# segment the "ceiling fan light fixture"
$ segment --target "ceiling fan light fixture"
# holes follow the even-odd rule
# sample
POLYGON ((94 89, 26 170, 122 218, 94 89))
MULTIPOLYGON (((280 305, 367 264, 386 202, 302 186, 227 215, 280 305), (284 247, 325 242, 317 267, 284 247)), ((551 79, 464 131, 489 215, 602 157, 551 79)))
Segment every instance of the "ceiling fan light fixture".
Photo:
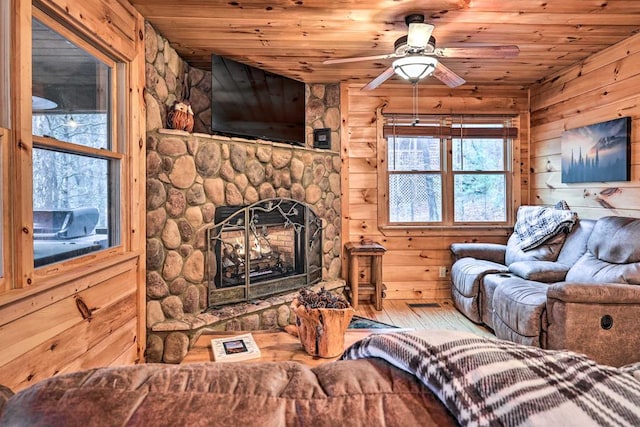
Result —
POLYGON ((33 95, 32 98, 32 109, 35 110, 47 110, 56 108, 59 106, 54 101, 47 99, 43 97, 33 95))
POLYGON ((407 44, 410 48, 419 49, 425 49, 429 42, 430 37, 433 31, 434 27, 433 25, 424 23, 410 23, 408 33, 407 40, 407 44))
POLYGON ((423 78, 427 77, 433 73, 438 62, 436 58, 425 56, 408 56, 395 60, 392 65, 394 72, 401 77, 414 83, 423 78))

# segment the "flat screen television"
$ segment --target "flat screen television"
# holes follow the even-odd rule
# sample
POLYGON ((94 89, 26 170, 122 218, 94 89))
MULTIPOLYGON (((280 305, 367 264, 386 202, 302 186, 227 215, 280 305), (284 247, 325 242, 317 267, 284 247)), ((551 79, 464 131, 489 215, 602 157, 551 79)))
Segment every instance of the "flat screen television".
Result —
POLYGON ((229 136, 237 136, 252 139, 261 139, 304 146, 305 142, 305 84, 301 82, 244 64, 232 60, 218 55, 212 55, 212 84, 211 107, 212 115, 211 127, 213 133, 229 136))

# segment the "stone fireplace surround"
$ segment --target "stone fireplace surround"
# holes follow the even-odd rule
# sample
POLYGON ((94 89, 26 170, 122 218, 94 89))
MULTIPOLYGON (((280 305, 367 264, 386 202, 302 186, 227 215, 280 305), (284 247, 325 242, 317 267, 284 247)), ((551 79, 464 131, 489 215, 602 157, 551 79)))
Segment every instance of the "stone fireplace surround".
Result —
POLYGON ((275 197, 291 198, 309 204, 323 221, 323 282, 317 285, 338 291, 345 286, 339 278, 341 241, 340 234, 340 156, 338 152, 290 145, 161 129, 147 134, 147 362, 179 363, 200 334, 208 330, 249 330, 278 328, 294 321, 288 306, 298 292, 207 311, 207 280, 205 272, 206 230, 213 222, 216 206, 240 206, 275 197))
POLYGON ((250 183, 246 170, 251 159, 258 159, 273 190, 281 194, 292 193, 304 199, 317 197, 318 191, 311 183, 320 187, 323 225, 324 286, 338 290, 345 284, 336 278, 340 269, 339 250, 341 245, 340 230, 339 172, 340 128, 340 89, 337 83, 307 85, 306 104, 307 149, 293 149, 287 145, 208 136, 211 117, 211 72, 192 67, 182 60, 166 38, 145 21, 145 87, 144 96, 146 108, 148 198, 147 203, 147 362, 179 363, 193 341, 205 330, 267 329, 285 322, 293 293, 250 304, 231 305, 215 312, 205 312, 207 290, 203 282, 203 230, 213 217, 216 207, 225 205, 228 197, 240 204, 262 197, 264 192, 271 193, 269 186, 250 183), (195 125, 195 134, 164 130, 167 108, 177 99, 181 99, 186 93, 194 111, 195 125), (194 157, 201 142, 216 142, 224 158, 215 176, 201 175, 199 169, 193 183, 185 183, 196 163, 194 157), (311 149, 313 129, 331 128, 332 151, 319 151, 311 149), (280 169, 278 164, 288 158, 289 154, 279 155, 281 149, 292 153, 287 164, 280 169), (244 146, 245 154, 236 148, 232 150, 232 146, 244 146), (321 172, 324 161, 323 177, 315 177, 321 172), (184 167, 188 168, 182 174, 178 171, 184 167))

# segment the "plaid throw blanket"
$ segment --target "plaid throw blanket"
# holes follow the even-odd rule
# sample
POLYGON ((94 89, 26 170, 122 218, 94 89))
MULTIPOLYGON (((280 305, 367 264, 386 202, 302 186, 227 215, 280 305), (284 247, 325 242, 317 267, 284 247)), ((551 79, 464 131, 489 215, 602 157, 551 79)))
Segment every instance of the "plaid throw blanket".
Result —
POLYGON ((343 359, 378 357, 416 376, 442 401, 461 425, 482 426, 640 426, 640 382, 634 375, 640 367, 639 363, 626 369, 599 365, 585 356, 567 351, 552 351, 479 336, 465 332, 433 331, 373 335, 355 344, 345 351, 343 359))
POLYGON ((550 238, 561 232, 569 233, 577 220, 577 213, 570 210, 539 206, 520 206, 517 213, 517 219, 514 230, 520 239, 520 248, 524 251, 536 248, 550 238))

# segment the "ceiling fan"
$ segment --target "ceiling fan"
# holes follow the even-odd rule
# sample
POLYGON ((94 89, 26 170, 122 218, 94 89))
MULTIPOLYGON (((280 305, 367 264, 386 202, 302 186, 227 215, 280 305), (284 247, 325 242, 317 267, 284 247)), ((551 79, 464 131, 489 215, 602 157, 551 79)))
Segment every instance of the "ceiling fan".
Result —
POLYGON ((322 64, 335 64, 370 60, 398 58, 388 68, 362 88, 362 90, 370 90, 375 89, 395 74, 399 75, 415 84, 422 78, 432 75, 450 87, 456 87, 465 83, 464 79, 442 64, 437 58, 508 58, 518 56, 519 48, 514 45, 450 48, 437 48, 435 38, 431 35, 435 26, 424 22, 424 15, 415 13, 405 17, 405 22, 408 27, 408 33, 395 41, 393 53, 369 56, 326 60, 322 64))

